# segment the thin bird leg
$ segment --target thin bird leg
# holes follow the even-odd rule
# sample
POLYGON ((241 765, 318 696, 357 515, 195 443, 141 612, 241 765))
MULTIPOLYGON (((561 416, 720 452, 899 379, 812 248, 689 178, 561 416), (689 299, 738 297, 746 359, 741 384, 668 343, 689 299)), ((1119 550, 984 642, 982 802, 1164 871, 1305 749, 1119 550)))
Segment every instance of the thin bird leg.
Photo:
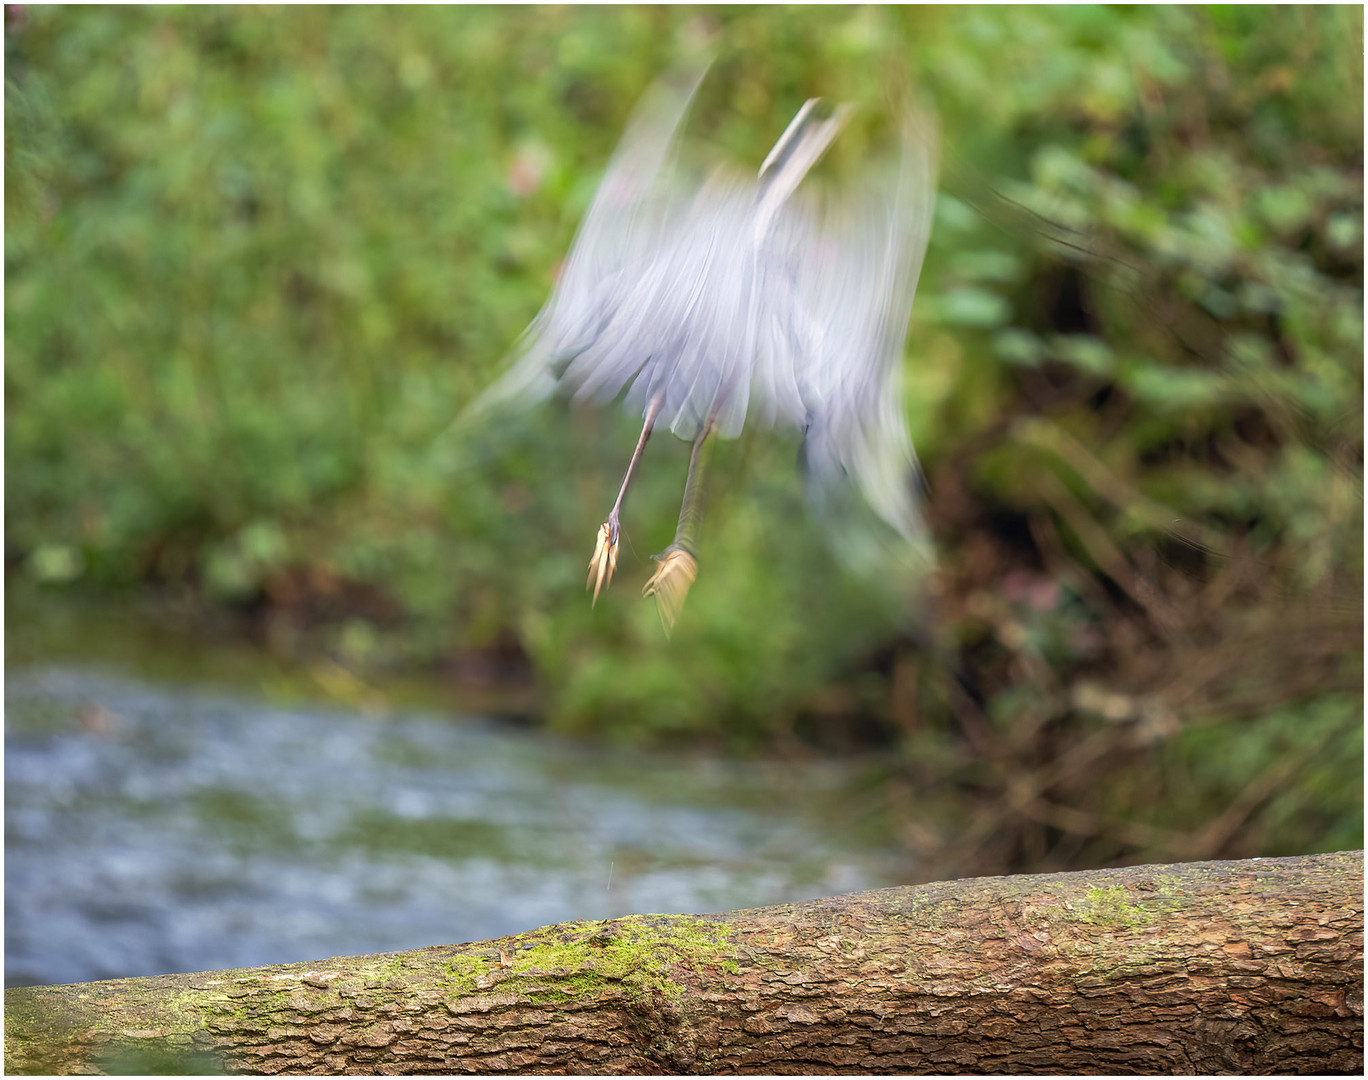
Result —
POLYGON ((677 619, 688 592, 697 574, 697 535, 702 516, 702 496, 706 471, 705 443, 714 429, 715 413, 705 424, 693 443, 676 533, 672 542, 663 552, 654 557, 659 564, 657 571, 643 589, 643 596, 655 596, 663 627, 668 637, 677 619))
POLYGON ((662 396, 657 395, 648 405, 641 432, 615 501, 608 517, 599 528, 594 553, 588 568, 586 589, 593 588, 593 602, 595 605, 600 591, 610 583, 616 567, 620 527, 619 516, 632 475, 641 457, 663 402, 662 396))

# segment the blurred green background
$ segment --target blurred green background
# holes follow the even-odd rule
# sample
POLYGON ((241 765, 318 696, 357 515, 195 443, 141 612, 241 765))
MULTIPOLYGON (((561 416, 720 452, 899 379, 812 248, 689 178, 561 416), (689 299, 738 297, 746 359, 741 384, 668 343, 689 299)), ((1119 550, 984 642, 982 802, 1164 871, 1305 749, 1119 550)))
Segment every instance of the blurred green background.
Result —
MULTIPOLYGON (((511 712, 587 738, 755 753, 867 753, 866 819, 913 854, 921 876, 1342 849, 1362 845, 1363 19, 1362 8, 13 8, 6 18, 6 567, 10 640, 42 611, 94 595, 128 606, 156 594, 206 624, 228 612, 278 653, 324 670, 331 693, 374 704, 393 674, 432 674, 470 706, 511 712), (926 512, 940 565, 913 634, 889 618, 887 598, 844 575, 803 507, 794 440, 762 432, 719 449, 699 579, 671 642, 637 591, 672 531, 688 447, 654 439, 629 503, 618 585, 591 611, 584 568, 639 425, 631 415, 551 404, 481 440, 462 438, 452 422, 494 378, 543 300, 633 105, 656 76, 706 41, 717 56, 690 123, 728 156, 757 163, 806 96, 855 100, 875 112, 896 88, 914 84, 939 109, 945 145, 936 226, 908 341, 906 411, 928 480, 926 512)), ((859 145, 835 148, 834 169, 858 164, 859 145)))

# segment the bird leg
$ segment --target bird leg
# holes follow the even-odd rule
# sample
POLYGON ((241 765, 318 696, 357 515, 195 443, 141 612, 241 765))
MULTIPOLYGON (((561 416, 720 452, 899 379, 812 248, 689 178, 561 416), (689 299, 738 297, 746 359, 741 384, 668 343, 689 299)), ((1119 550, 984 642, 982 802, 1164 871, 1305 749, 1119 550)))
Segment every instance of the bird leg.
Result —
POLYGON ((619 517, 632 474, 641 457, 662 404, 662 397, 658 394, 648 405, 639 439, 628 465, 616 499, 608 517, 598 530, 595 550, 588 568, 586 589, 593 588, 593 602, 595 605, 600 591, 610 583, 616 567, 620 528, 619 517))
POLYGON ((702 490, 706 464, 702 451, 714 425, 715 415, 706 422, 693 442, 675 538, 665 550, 654 557, 659 564, 657 571, 643 589, 643 596, 654 596, 666 635, 670 634, 697 573, 696 551, 698 526, 701 520, 702 490))

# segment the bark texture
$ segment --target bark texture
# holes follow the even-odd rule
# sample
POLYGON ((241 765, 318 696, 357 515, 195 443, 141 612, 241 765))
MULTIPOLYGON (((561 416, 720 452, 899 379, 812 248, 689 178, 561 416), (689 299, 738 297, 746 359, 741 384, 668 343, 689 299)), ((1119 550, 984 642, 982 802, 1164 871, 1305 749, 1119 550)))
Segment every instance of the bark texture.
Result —
POLYGON ((977 879, 877 891, 709 917, 652 915, 552 926, 495 941, 252 969, 6 991, 6 1072, 215 1071, 314 1073, 1361 1073, 1363 1064, 1363 857, 1357 852, 1293 858, 1138 867, 1080 873, 977 879))

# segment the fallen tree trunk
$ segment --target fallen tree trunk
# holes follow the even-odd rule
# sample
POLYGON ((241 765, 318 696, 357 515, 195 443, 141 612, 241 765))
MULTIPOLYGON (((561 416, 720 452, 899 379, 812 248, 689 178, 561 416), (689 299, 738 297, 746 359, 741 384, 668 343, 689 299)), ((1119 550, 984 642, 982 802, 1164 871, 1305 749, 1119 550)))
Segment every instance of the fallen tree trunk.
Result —
POLYGON ((489 942, 259 968, 6 991, 6 1072, 227 1071, 266 1073, 988 1073, 1361 1073, 1363 1063, 1363 856, 1358 852, 1294 858, 1152 866, 1079 873, 977 879, 885 890, 709 917, 652 915, 552 926, 489 942))

